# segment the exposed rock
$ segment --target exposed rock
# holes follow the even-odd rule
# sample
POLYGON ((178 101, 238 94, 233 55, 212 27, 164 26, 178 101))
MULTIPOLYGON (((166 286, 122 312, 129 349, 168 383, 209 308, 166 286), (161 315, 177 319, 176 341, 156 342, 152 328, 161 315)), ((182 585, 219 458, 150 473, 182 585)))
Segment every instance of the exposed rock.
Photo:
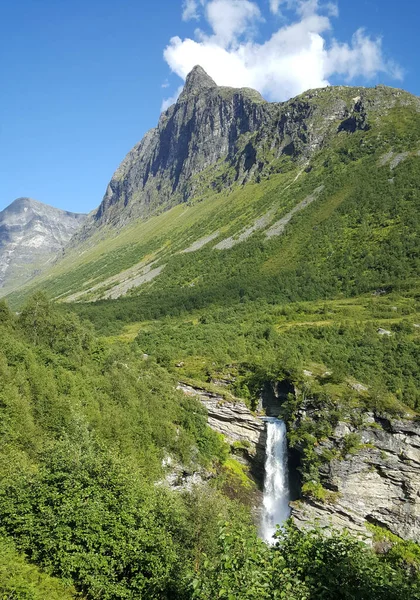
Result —
MULTIPOLYGON (((120 228, 136 217, 146 218, 176 204, 210 192, 250 181, 260 181, 261 177, 279 171, 279 157, 304 165, 335 136, 350 135, 359 130, 366 130, 396 105, 420 104, 417 98, 407 93, 382 86, 374 89, 338 87, 332 87, 309 91, 284 103, 270 103, 265 101, 257 91, 246 88, 238 89, 219 86, 197 65, 188 76, 183 90, 176 103, 162 113, 157 127, 149 131, 144 137, 128 154, 112 177, 100 206, 90 217, 73 242, 89 237, 97 228, 107 224, 120 228)), ((257 222, 251 232, 243 231, 238 234, 246 236, 261 227, 257 222)), ((278 227, 271 235, 281 233, 285 223, 279 222, 278 227)), ((203 238, 190 252, 208 242, 203 238)), ((300 208, 304 207, 315 198, 310 196, 300 208)), ((383 160, 391 162, 392 155, 383 160)))
POLYGON ((180 96, 180 100, 184 101, 190 98, 194 95, 200 94, 201 92, 217 87, 215 82, 204 70, 200 65, 196 65, 192 70, 187 77, 185 85, 182 92, 180 96))
POLYGON ((239 442, 244 443, 243 452, 251 469, 251 473, 257 481, 261 482, 264 472, 266 433, 265 423, 251 412, 242 401, 231 402, 219 395, 200 388, 196 388, 180 382, 177 387, 187 395, 196 397, 203 405, 207 409, 209 426, 219 433, 223 434, 229 443, 239 442))
POLYGON ((66 245, 75 232, 81 227, 86 215, 73 213, 54 208, 29 198, 18 198, 0 213, 0 294, 5 294, 22 285, 40 273, 62 254, 66 245))
POLYGON ((200 249, 210 242, 216 238, 217 238, 220 233, 221 232, 217 231, 207 236, 205 236, 196 241, 187 248, 180 252, 183 253, 188 253, 196 251, 200 249))
POLYGON ((218 378, 213 378, 212 380, 211 378, 211 383, 217 386, 222 387, 227 387, 236 379, 234 378, 230 379, 218 378))
POLYGON ((156 261, 148 262, 143 260, 139 263, 131 267, 92 286, 70 295, 63 299, 65 303, 84 301, 93 301, 101 299, 116 299, 125 295, 128 291, 134 287, 138 287, 151 281, 159 275, 165 267, 165 265, 156 266, 156 261))
POLYGON ((201 486, 205 484, 211 479, 213 475, 202 468, 189 468, 173 460, 172 456, 168 456, 163 459, 162 464, 166 471, 166 473, 163 479, 157 482, 156 486, 164 486, 169 487, 172 491, 183 492, 191 492, 194 487, 201 486))
POLYGON ((390 151, 386 153, 379 159, 378 164, 380 167, 384 166, 390 162, 394 154, 393 151, 390 151))
POLYGON ((289 381, 285 380, 283 381, 278 381, 274 383, 268 382, 266 383, 261 391, 259 403, 257 407, 257 411, 263 411, 267 417, 278 417, 280 413, 282 404, 287 400, 289 394, 295 394, 295 388, 289 381))
POLYGON ((339 423, 335 429, 333 436, 319 444, 316 452, 321 453, 327 448, 331 450, 342 450, 345 439, 349 434, 357 434, 360 438, 360 446, 342 459, 336 458, 323 465, 320 474, 323 487, 333 492, 331 500, 324 503, 307 498, 292 504, 292 515, 299 527, 308 527, 312 521, 317 520, 321 526, 331 524, 340 528, 346 528, 358 534, 367 535, 366 523, 374 523, 382 526, 404 539, 418 541, 420 537, 420 424, 409 420, 397 421, 375 418, 373 414, 368 414, 364 426, 357 429, 347 423, 339 423))
POLYGON ((392 332, 388 330, 382 328, 378 328, 377 332, 379 335, 386 336, 391 336, 392 334, 392 332))
POLYGON ((214 249, 219 250, 229 249, 247 239, 254 233, 262 229, 266 228, 272 219, 273 213, 272 209, 265 214, 258 218, 251 227, 247 228, 236 236, 234 237, 232 236, 223 240, 213 247, 214 249))
MULTIPOLYGON (((383 155, 378 161, 378 165, 382 167, 388 164, 391 171, 395 169, 399 164, 405 160, 410 156, 410 152, 405 152, 397 154, 396 155, 393 151, 389 151, 389 152, 383 155)), ((393 181, 392 179, 388 181, 393 181)))
POLYGON ((394 157, 393 157, 390 163, 390 169, 393 170, 402 162, 409 156, 409 152, 406 152, 398 154, 394 157))
POLYGON ((134 217, 144 217, 163 207, 185 201, 195 193, 203 183, 193 178, 222 159, 236 164, 238 177, 244 178, 255 164, 255 159, 244 150, 239 150, 238 141, 241 136, 255 133, 270 121, 271 111, 264 108, 267 104, 255 90, 218 87, 199 66, 188 75, 185 87, 177 102, 161 115, 158 126, 147 133, 141 142, 132 149, 113 176, 100 207, 89 221, 83 234, 88 235, 89 229, 107 223, 123 225, 134 217))
POLYGON ((359 382, 350 382, 350 387, 359 392, 364 392, 368 391, 368 387, 365 385, 359 382))
POLYGON ((308 196, 302 201, 296 205, 293 209, 270 227, 265 233, 266 237, 269 238, 282 234, 286 226, 290 221, 294 215, 296 213, 304 209, 315 200, 325 187, 322 185, 315 189, 313 193, 308 196))

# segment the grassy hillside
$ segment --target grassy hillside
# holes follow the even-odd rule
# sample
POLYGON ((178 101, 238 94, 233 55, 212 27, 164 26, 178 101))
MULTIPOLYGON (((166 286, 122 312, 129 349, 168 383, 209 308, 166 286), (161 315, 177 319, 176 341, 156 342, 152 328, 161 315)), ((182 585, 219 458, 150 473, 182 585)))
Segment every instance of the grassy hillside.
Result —
MULTIPOLYGON (((90 599, 148 598, 198 600, 245 598, 410 600, 420 597, 418 545, 396 539, 386 541, 384 531, 374 533, 389 551, 378 555, 346 535, 299 532, 292 526, 282 533, 273 549, 258 540, 240 492, 242 471, 229 463, 227 445, 206 427, 206 415, 197 403, 174 390, 179 379, 238 396, 254 409, 263 385, 287 377, 320 404, 318 436, 326 436, 337 419, 367 411, 416 419, 420 410, 420 285, 419 281, 420 187, 420 114, 403 93, 399 105, 363 122, 334 123, 335 131, 311 158, 269 155, 257 179, 244 185, 225 185, 231 177, 222 164, 203 176, 203 191, 196 198, 117 231, 105 227, 76 248, 31 286, 10 297, 11 306, 19 309, 19 316, 0 305, 0 410, 1 414, 0 479, 0 531, 9 563, 15 555, 20 568, 57 578, 90 599), (168 456, 185 471, 198 471, 208 478, 206 493, 176 494, 162 487, 168 456), (233 478, 241 502, 226 498, 226 479, 233 478), (38 294, 25 300, 41 287, 55 303, 38 294)), ((301 466, 302 482, 317 484, 318 464, 310 450, 319 438, 308 435, 308 453, 301 466)), ((47 578, 31 597, 26 590, 12 598, 42 597, 43 586, 58 583, 47 578)), ((341 101, 349 103, 355 90, 343 88, 341 101)), ((306 101, 322 103, 329 91, 306 101)))
MULTIPOLYGON (((178 308, 225 298, 256 297, 273 297, 277 300, 307 300, 365 293, 380 287, 411 286, 418 275, 417 251, 420 157, 420 115, 414 100, 400 92, 400 104, 382 113, 379 104, 361 130, 343 131, 341 122, 319 150, 308 160, 286 155, 276 158, 267 154, 262 171, 255 182, 218 189, 217 181, 227 167, 220 163, 201 178, 207 192, 145 221, 139 220, 119 231, 104 227, 80 246, 68 251, 68 255, 27 290, 11 296, 10 301, 16 306, 31 290, 42 287, 52 299, 85 302, 118 297, 127 293, 142 300, 131 304, 159 306, 161 312, 177 310, 166 305, 165 294, 173 298, 172 304, 178 308)), ((306 102, 322 104, 322 94, 306 102)), ((379 93, 371 99, 372 105, 384 99, 379 93)), ((343 88, 347 95, 357 91, 343 88)))

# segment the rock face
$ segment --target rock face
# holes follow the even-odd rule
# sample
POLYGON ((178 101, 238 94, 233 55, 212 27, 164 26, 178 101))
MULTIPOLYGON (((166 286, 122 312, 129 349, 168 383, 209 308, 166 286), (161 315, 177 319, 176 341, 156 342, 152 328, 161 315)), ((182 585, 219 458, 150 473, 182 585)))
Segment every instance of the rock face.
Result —
POLYGON ((62 253, 64 247, 72 236, 81 227, 86 215, 72 213, 57 209, 28 198, 18 198, 0 213, 0 296, 18 287, 36 275, 62 253))
POLYGON ((177 387, 187 395, 196 397, 203 405, 207 409, 209 426, 216 431, 224 435, 229 443, 240 442, 243 446, 244 456, 250 468, 251 475, 261 484, 264 476, 264 469, 266 434, 265 423, 250 411, 243 402, 228 402, 222 396, 181 383, 177 387))
MULTIPOLYGON (((382 526, 403 539, 418 541, 420 537, 420 424, 412 420, 392 421, 366 413, 361 426, 355 427, 346 422, 339 422, 332 435, 318 442, 316 451, 320 456, 326 453, 337 457, 323 463, 320 472, 320 481, 327 494, 326 501, 319 501, 307 496, 291 503, 291 516, 299 528, 310 528, 316 523, 322 526, 331 525, 340 529, 347 529, 357 535, 369 538, 368 523, 382 526), (347 445, 349 452, 342 451, 347 445)), ((208 411, 208 423, 216 431, 224 435, 230 443, 239 442, 247 444, 247 461, 255 480, 262 484, 264 477, 266 430, 264 421, 257 417, 241 402, 228 402, 220 395, 181 383, 177 386, 186 394, 197 397, 208 411)), ((286 380, 273 386, 267 384, 261 396, 266 408, 277 416, 279 406, 291 391, 291 385, 286 380)), ((300 409, 300 418, 317 419, 317 411, 306 405, 300 409)), ((288 465, 295 469, 297 465, 296 456, 291 456, 288 465)))
POLYGON ((321 453, 327 449, 333 451, 343 447, 343 442, 351 436, 358 436, 360 441, 352 454, 348 454, 342 459, 334 459, 324 465, 321 470, 321 482, 324 488, 333 492, 334 501, 324 503, 308 499, 293 503, 292 515, 296 523, 301 527, 306 527, 316 519, 321 525, 331 524, 340 528, 346 528, 358 534, 367 535, 366 522, 382 526, 404 539, 418 541, 420 537, 420 424, 413 421, 392 421, 376 417, 372 414, 367 414, 364 425, 356 429, 345 423, 338 424, 332 437, 320 443, 317 452, 321 453))
POLYGON ((370 123, 379 118, 397 103, 414 103, 420 108, 419 100, 407 93, 382 86, 374 89, 335 87, 309 91, 285 103, 270 103, 265 101, 258 92, 247 88, 239 89, 219 86, 197 65, 188 76, 183 90, 177 102, 162 114, 156 128, 149 131, 128 154, 111 179, 102 202, 96 212, 91 215, 75 240, 87 238, 97 228, 106 224, 120 228, 136 217, 146 218, 157 212, 193 197, 197 198, 213 189, 218 191, 235 183, 241 184, 281 170, 280 159, 291 160, 302 163, 303 169, 314 154, 336 134, 348 135, 360 130, 369 129, 370 123))
POLYGON ((267 417, 278 417, 281 411, 281 406, 287 399, 289 394, 295 394, 295 388, 289 381, 286 380, 282 381, 278 381, 274 383, 268 382, 265 384, 261 391, 259 402, 257 408, 258 412, 263 411, 267 417))
POLYGON ((268 120, 265 102, 256 90, 221 88, 198 65, 188 76, 183 90, 177 102, 161 115, 158 126, 146 133, 142 141, 131 150, 111 179, 102 202, 95 215, 89 221, 87 227, 109 223, 123 225, 134 216, 147 216, 160 207, 187 200, 198 188, 199 182, 194 177, 227 156, 243 164, 237 166, 244 174, 252 167, 246 153, 241 157, 237 156, 239 150, 237 143, 240 136, 258 131, 268 120))

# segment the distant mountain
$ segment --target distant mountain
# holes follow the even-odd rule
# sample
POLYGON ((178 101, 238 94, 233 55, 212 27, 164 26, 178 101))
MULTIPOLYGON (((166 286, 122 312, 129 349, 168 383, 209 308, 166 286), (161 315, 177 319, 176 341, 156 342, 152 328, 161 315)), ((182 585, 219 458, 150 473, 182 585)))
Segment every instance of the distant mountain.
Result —
POLYGON ((27 282, 42 271, 62 254, 64 246, 83 223, 85 215, 68 212, 46 205, 29 198, 18 198, 0 213, 0 295, 7 293, 27 282))

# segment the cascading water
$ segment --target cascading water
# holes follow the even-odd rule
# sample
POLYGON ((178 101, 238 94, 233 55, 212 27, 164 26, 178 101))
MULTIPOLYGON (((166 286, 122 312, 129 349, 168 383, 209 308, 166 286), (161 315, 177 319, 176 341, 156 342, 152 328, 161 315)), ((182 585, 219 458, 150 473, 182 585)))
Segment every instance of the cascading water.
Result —
POLYGON ((266 418, 267 435, 266 450, 264 491, 263 498, 263 513, 261 529, 261 537, 269 543, 273 543, 273 535, 276 530, 276 525, 280 525, 286 521, 290 514, 289 503, 290 499, 288 479, 287 450, 287 446, 286 427, 283 421, 276 418, 266 418))

